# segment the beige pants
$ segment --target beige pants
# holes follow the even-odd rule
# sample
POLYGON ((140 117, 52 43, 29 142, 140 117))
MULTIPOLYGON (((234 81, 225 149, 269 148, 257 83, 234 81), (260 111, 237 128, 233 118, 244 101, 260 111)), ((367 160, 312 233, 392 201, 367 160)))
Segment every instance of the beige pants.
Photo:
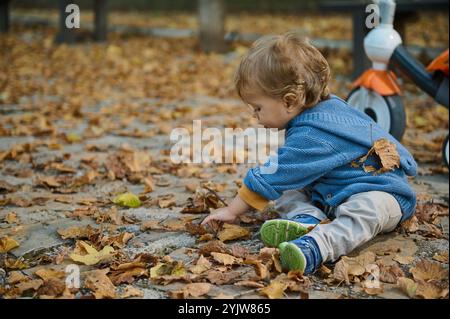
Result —
POLYGON ((282 196, 275 202, 275 207, 281 214, 283 218, 292 218, 299 214, 308 214, 322 220, 326 218, 333 219, 329 224, 320 224, 307 234, 316 240, 322 255, 323 262, 330 261, 336 261, 340 256, 348 254, 356 248, 370 240, 380 233, 389 232, 395 229, 402 216, 401 209, 396 199, 390 194, 385 192, 375 191, 365 192, 356 194, 348 198, 344 203, 332 210, 327 212, 328 216, 321 210, 313 205, 309 197, 302 190, 293 190, 284 192, 282 196))

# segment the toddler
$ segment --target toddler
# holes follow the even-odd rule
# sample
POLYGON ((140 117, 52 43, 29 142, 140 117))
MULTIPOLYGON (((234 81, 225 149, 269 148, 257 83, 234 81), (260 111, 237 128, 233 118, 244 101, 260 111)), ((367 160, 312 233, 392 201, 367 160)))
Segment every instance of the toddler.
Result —
MULTIPOLYGON (((313 273, 324 262, 334 261, 383 232, 391 232, 401 222, 413 216, 416 204, 416 195, 408 183, 408 176, 416 176, 417 164, 409 152, 393 137, 379 126, 366 114, 350 106, 343 100, 329 92, 328 85, 330 74, 328 63, 319 51, 297 34, 292 32, 283 35, 263 37, 255 43, 240 63, 235 80, 236 88, 243 101, 253 108, 255 116, 263 127, 285 129, 285 144, 277 150, 278 166, 275 172, 267 173, 258 166, 248 171, 236 196, 228 206, 217 210, 202 221, 202 225, 214 220, 232 222, 240 215, 252 208, 262 211, 271 200, 282 218, 265 221, 260 230, 261 237, 266 246, 279 248, 281 261, 285 270, 299 270, 306 274, 313 273), (400 167, 380 174, 375 174, 350 164, 366 154, 376 140, 384 138, 395 144, 400 158, 400 167), (318 224, 326 218, 332 222, 318 224)), ((376 156, 370 156, 364 165, 380 166, 376 156)))

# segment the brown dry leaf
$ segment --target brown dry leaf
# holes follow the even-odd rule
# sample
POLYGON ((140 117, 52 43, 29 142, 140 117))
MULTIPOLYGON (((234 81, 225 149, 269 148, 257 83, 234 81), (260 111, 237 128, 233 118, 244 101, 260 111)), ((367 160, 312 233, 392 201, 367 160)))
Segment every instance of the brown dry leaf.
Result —
POLYGON ((380 281, 387 283, 389 283, 396 284, 399 278, 404 277, 405 275, 401 268, 397 265, 396 264, 387 266, 381 264, 379 265, 380 269, 380 281))
POLYGON ((51 187, 56 188, 61 186, 61 184, 55 177, 51 176, 39 176, 38 178, 38 182, 44 185, 51 187))
POLYGON ((214 240, 207 243, 200 247, 200 253, 204 255, 209 255, 212 253, 210 252, 230 253, 229 249, 226 244, 221 241, 217 240, 214 240))
POLYGON ((159 230, 164 229, 164 227, 160 225, 160 221, 158 220, 146 220, 148 221, 144 221, 141 225, 141 231, 152 230, 159 230))
POLYGON ((264 280, 270 276, 270 273, 267 267, 259 260, 252 258, 246 258, 244 262, 245 264, 249 264, 254 266, 254 268, 255 272, 258 277, 259 280, 264 280))
POLYGON ((434 282, 426 282, 421 281, 417 282, 419 283, 417 288, 415 292, 416 296, 419 297, 427 299, 432 299, 447 298, 449 293, 448 284, 444 285, 439 285, 438 283, 434 282))
POLYGON ((224 265, 231 265, 235 264, 242 263, 242 259, 234 257, 234 256, 227 254, 215 252, 211 252, 211 256, 218 262, 224 265))
POLYGON ((224 223, 223 228, 224 229, 220 230, 217 236, 219 240, 223 242, 240 238, 249 236, 250 234, 249 230, 240 226, 234 224, 224 223))
POLYGON ((410 233, 413 233, 419 230, 419 226, 417 217, 415 216, 413 216, 413 217, 401 223, 401 227, 410 233))
POLYGON ((442 264, 435 262, 430 261, 423 259, 416 263, 415 267, 411 268, 410 270, 415 280, 420 280, 424 281, 433 280, 442 280, 448 278, 448 270, 442 267, 442 264))
POLYGON ((124 283, 132 283, 139 277, 148 275, 148 271, 144 268, 137 267, 135 268, 130 269, 123 271, 112 271, 109 277, 114 284, 117 285, 124 283))
POLYGON ((118 298, 125 299, 123 298, 137 297, 141 298, 144 296, 144 292, 141 290, 130 285, 129 285, 124 288, 124 292, 118 296, 120 297, 118 298))
POLYGON ((262 288, 266 287, 262 283, 250 280, 242 280, 244 281, 239 281, 233 284, 236 286, 241 286, 253 288, 262 288))
POLYGON ((158 198, 158 206, 161 208, 168 208, 174 206, 176 206, 176 200, 174 195, 172 194, 166 194, 168 195, 163 195, 159 197, 158 198))
POLYGON ((207 230, 206 229, 203 225, 197 224, 195 224, 191 222, 190 222, 185 225, 185 228, 187 232, 188 232, 192 235, 203 235, 207 234, 207 230))
POLYGON ((182 290, 174 291, 169 292, 169 293, 172 298, 183 299, 190 297, 190 296, 195 297, 199 297, 204 295, 208 293, 211 288, 211 284, 207 283, 191 283, 185 285, 182 290))
POLYGON ((210 269, 212 265, 211 262, 202 255, 201 254, 198 260, 197 259, 196 265, 193 266, 189 268, 190 272, 191 272, 195 274, 200 274, 210 269))
POLYGON ((272 280, 270 284, 266 287, 261 289, 259 293, 266 295, 268 298, 273 299, 279 299, 283 297, 284 296, 284 292, 287 288, 289 286, 284 282, 283 282, 276 280, 272 280))
POLYGON ((362 157, 359 161, 360 164, 366 161, 370 155, 374 153, 377 155, 381 163, 381 168, 374 172, 377 174, 392 170, 400 167, 400 157, 396 148, 396 145, 387 139, 383 138, 374 142, 372 147, 365 156, 362 157))
POLYGON ((363 281, 361 284, 361 286, 366 293, 370 295, 378 295, 383 293, 384 291, 383 285, 380 283, 379 283, 375 285, 372 284, 372 281, 363 281))
POLYGON ((54 279, 59 279, 64 278, 66 277, 66 273, 63 271, 57 270, 50 268, 39 268, 35 273, 35 275, 39 277, 45 281, 47 281, 53 278, 54 279))
POLYGON ((96 299, 109 298, 116 298, 116 288, 106 274, 109 272, 109 268, 104 269, 95 270, 85 273, 86 276, 84 284, 84 287, 90 289, 93 293, 96 299))
POLYGON ((39 289, 37 293, 38 294, 40 298, 45 298, 54 297, 62 295, 66 292, 66 284, 64 280, 60 278, 48 278, 50 279, 44 281, 44 283, 39 289))
POLYGON ((30 278, 19 271, 11 271, 9 274, 9 275, 7 280, 8 284, 12 285, 17 283, 30 280, 30 278))
POLYGON ((146 177, 145 177, 143 181, 144 181, 145 188, 144 189, 144 193, 148 193, 153 192, 153 191, 155 188, 154 182, 152 177, 150 176, 146 177))
POLYGON ((19 243, 14 239, 7 236, 0 238, 0 253, 6 253, 15 248, 19 247, 19 243))
POLYGON ((415 258, 412 256, 405 256, 396 254, 392 259, 403 265, 411 264, 414 260, 415 258))
POLYGON ((449 252, 447 251, 442 251, 438 253, 436 253, 434 254, 433 259, 444 263, 448 263, 449 261, 449 252))
POLYGON ((185 229, 186 220, 181 219, 177 218, 169 218, 160 223, 162 224, 161 225, 165 227, 166 230, 173 231, 181 231, 185 229))
POLYGON ((37 290, 41 287, 44 282, 43 281, 39 279, 34 279, 36 280, 24 281, 19 283, 15 285, 15 287, 18 291, 21 296, 25 291, 26 291, 31 289, 36 291, 37 290))
POLYGON ((134 237, 133 233, 124 232, 115 236, 110 237, 108 236, 104 236, 101 240, 101 246, 112 246, 117 248, 120 249, 126 246, 127 242, 134 237))
POLYGON ((4 223, 5 222, 9 224, 18 223, 17 214, 15 212, 11 212, 9 213, 8 213, 4 219, 4 223))
POLYGON ((336 280, 341 281, 345 281, 348 285, 350 282, 350 276, 359 276, 363 275, 366 271, 366 267, 371 264, 375 262, 376 255, 372 252, 368 251, 356 257, 351 257, 343 256, 340 261, 337 262, 335 266, 333 275, 336 280))
POLYGON ((213 269, 211 269, 202 274, 207 278, 207 280, 213 284, 220 285, 229 284, 236 281, 239 278, 241 278, 242 274, 240 271, 232 271, 224 272, 213 269))
POLYGON ((61 229, 57 230, 58 234, 60 235, 62 239, 77 239, 88 238, 98 233, 99 233, 99 229, 94 228, 89 225, 85 226, 73 226, 65 229, 61 229))

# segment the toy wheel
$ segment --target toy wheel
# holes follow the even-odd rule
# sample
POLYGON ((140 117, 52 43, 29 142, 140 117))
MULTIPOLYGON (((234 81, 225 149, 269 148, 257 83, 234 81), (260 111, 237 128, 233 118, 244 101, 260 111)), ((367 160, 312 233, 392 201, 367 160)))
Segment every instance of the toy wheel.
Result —
POLYGON ((449 135, 447 135, 444 141, 442 149, 442 155, 444 163, 449 167, 449 135))
POLYGON ((402 139, 406 125, 406 116, 402 100, 399 95, 383 96, 374 91, 361 87, 360 87, 353 90, 349 95, 347 99, 348 104, 363 112, 369 116, 379 125, 393 136, 399 141, 402 139))

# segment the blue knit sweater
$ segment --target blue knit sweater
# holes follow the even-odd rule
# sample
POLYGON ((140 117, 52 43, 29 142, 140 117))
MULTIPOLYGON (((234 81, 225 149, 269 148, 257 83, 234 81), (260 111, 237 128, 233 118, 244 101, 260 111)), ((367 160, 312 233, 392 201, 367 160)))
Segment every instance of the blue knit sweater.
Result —
MULTIPOLYGON (((285 144, 278 149, 278 167, 276 172, 271 174, 263 174, 258 166, 250 169, 244 179, 244 184, 252 191, 269 200, 277 200, 284 191, 294 189, 307 189, 312 195, 312 200, 320 203, 325 206, 337 207, 353 194, 370 191, 382 191, 392 194, 399 203, 403 214, 402 221, 408 219, 414 214, 416 203, 416 194, 408 183, 407 176, 415 176, 417 172, 417 165, 411 154, 393 137, 379 126, 366 114, 350 106, 346 102, 335 95, 304 111, 289 122, 285 132, 285 144), (400 156, 400 168, 380 174, 366 173, 362 167, 352 167, 349 163, 365 155, 372 146, 373 142, 382 138, 386 138, 396 144, 397 150, 400 156)), ((379 167, 378 161, 372 155, 365 164, 379 167)), ((269 166, 269 161, 263 165, 269 166)))

